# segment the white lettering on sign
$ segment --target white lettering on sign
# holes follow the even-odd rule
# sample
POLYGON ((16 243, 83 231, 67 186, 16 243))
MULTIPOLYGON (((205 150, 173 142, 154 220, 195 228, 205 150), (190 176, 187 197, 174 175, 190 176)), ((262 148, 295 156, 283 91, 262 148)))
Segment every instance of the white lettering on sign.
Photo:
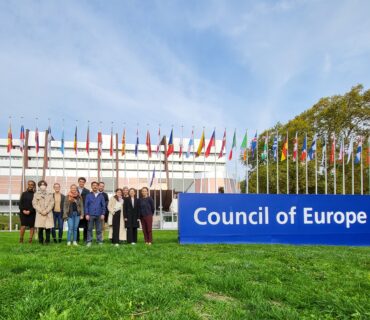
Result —
POLYGON ((239 211, 233 212, 234 211, 226 212, 227 211, 219 212, 215 211, 207 212, 207 207, 199 207, 194 212, 194 220, 196 224, 201 225, 216 225, 220 224, 229 225, 237 225, 241 224, 244 225, 249 224, 254 225, 269 224, 269 214, 268 207, 259 207, 259 211, 253 211, 249 213, 243 211, 239 211))
POLYGON ((344 224, 348 230, 352 225, 357 223, 362 224, 366 224, 367 220, 367 216, 366 212, 362 211, 357 212, 351 211, 341 212, 343 211, 314 211, 311 207, 303 209, 303 216, 304 224, 344 224))

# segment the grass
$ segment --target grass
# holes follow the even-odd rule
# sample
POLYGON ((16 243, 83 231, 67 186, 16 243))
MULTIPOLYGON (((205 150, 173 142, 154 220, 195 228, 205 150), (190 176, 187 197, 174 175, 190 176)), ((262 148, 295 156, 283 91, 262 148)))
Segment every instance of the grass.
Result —
POLYGON ((155 231, 154 236, 155 244, 150 248, 141 243, 136 246, 124 245, 117 248, 106 243, 101 247, 67 247, 65 243, 43 246, 36 244, 18 244, 18 233, 0 233, 0 319, 7 319, 224 319, 370 319, 370 247, 289 246, 285 245, 193 245, 181 246, 177 244, 177 233, 173 231, 155 231))

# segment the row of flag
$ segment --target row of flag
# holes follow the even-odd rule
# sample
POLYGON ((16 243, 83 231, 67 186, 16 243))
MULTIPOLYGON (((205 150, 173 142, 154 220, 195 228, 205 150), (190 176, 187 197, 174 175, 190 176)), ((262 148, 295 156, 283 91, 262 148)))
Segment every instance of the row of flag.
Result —
MULTIPOLYGON (((194 140, 194 130, 192 130, 186 152, 184 152, 183 138, 181 138, 179 146, 179 159, 183 154, 188 158, 194 153, 194 157, 199 157, 203 151, 206 158, 211 155, 212 147, 216 148, 215 130, 214 129, 207 146, 206 146, 204 129, 203 131, 198 146, 195 151, 194 140)), ((314 160, 316 156, 318 138, 315 134, 310 147, 307 151, 307 136, 304 137, 300 157, 298 154, 298 137, 296 133, 293 143, 293 151, 292 158, 293 162, 298 161, 307 161, 314 160)), ((344 139, 341 139, 339 147, 338 157, 336 157, 337 141, 333 134, 331 141, 331 147, 329 161, 332 165, 336 160, 343 163, 347 154, 347 164, 350 160, 354 149, 355 139, 352 137, 346 150, 345 148, 344 139)), ((249 149, 253 160, 257 153, 258 138, 257 131, 251 141, 249 147, 247 141, 247 134, 245 133, 240 147, 242 160, 246 160, 249 149)), ((269 136, 262 137, 264 143, 261 155, 261 159, 264 161, 268 159, 269 149, 269 136)), ((357 146, 355 156, 355 163, 359 163, 361 158, 364 138, 360 137, 357 142, 357 146)), ((173 139, 173 130, 172 128, 167 145, 166 157, 171 156, 175 150, 173 139)), ((284 161, 288 159, 288 134, 282 145, 280 161, 284 161)), ((275 133, 272 146, 272 153, 274 161, 278 161, 278 134, 275 133)), ((226 128, 223 135, 221 148, 218 153, 214 148, 214 154, 221 158, 224 156, 226 145, 226 128)), ((149 130, 147 130, 146 137, 147 154, 150 159, 152 156, 152 144, 149 130)), ((157 156, 162 146, 166 144, 165 136, 161 137, 161 132, 159 127, 158 134, 158 143, 156 149, 157 156)), ((228 156, 228 160, 232 160, 233 156, 233 152, 236 148, 236 131, 234 131, 231 147, 228 156)), ((25 132, 23 124, 20 130, 20 145, 19 147, 22 153, 25 145, 25 132)), ((12 129, 9 125, 7 151, 9 154, 13 147, 12 129)), ((121 155, 125 155, 126 151, 126 130, 124 129, 122 134, 121 147, 121 155)), ((322 161, 326 161, 327 157, 327 141, 323 139, 322 148, 322 161)), ((98 145, 98 154, 102 155, 102 132, 99 130, 97 139, 98 145)), ((39 138, 39 131, 36 126, 35 135, 36 154, 40 150, 39 138)), ((86 140, 86 152, 90 153, 90 131, 88 126, 86 140)), ((113 129, 111 129, 110 140, 110 155, 113 156, 114 149, 113 142, 113 129)), ((136 133, 135 155, 138 156, 139 144, 139 129, 136 133)), ((62 131, 60 151, 64 154, 65 147, 64 130, 62 131)), ((77 144, 78 138, 76 125, 74 137, 74 149, 76 155, 78 151, 77 144)), ((51 143, 54 139, 51 133, 51 128, 49 124, 48 131, 48 136, 49 152, 51 143)), ((368 140, 367 160, 367 164, 370 164, 370 137, 368 140)))

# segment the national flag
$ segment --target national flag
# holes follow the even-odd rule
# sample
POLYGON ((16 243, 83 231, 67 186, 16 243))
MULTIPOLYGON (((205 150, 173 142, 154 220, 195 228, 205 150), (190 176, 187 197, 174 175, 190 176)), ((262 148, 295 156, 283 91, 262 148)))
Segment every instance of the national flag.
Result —
POLYGON ((344 165, 344 139, 343 137, 340 145, 340 149, 338 157, 338 161, 343 163, 344 165))
POLYGON ((355 163, 357 164, 361 162, 362 150, 362 137, 360 137, 360 140, 358 144, 356 152, 355 163))
POLYGON ((305 136, 301 151, 301 156, 300 158, 302 162, 306 160, 307 158, 307 136, 305 136))
POLYGON ((241 149, 241 153, 243 154, 243 161, 246 161, 247 159, 247 130, 243 138, 240 149, 241 149))
POLYGON ((203 148, 204 150, 205 144, 205 137, 204 130, 203 130, 199 143, 196 154, 196 157, 198 157, 201 155, 203 148))
POLYGON ((161 140, 162 140, 161 137, 160 127, 159 126, 158 133, 158 142, 156 150, 157 157, 160 150, 161 140))
POLYGON ((263 151, 261 155, 261 160, 263 160, 263 161, 267 159, 268 153, 268 136, 267 134, 264 138, 264 142, 263 151))
POLYGON ((354 139, 351 137, 347 151, 347 164, 349 163, 353 152, 353 149, 354 139))
POLYGON ((8 139, 7 148, 7 152, 10 153, 11 149, 12 151, 13 145, 12 134, 11 125, 9 125, 8 132, 8 139))
POLYGON ((287 159, 288 153, 288 138, 287 136, 283 144, 282 148, 281 161, 283 161, 287 159))
POLYGON ((102 154, 102 133, 100 130, 98 133, 98 155, 101 156, 102 154))
POLYGON ((183 153, 183 134, 180 140, 179 151, 179 158, 181 158, 183 153))
POLYGON ((51 154, 51 141, 52 141, 55 139, 52 137, 51 128, 49 124, 48 129, 48 155, 50 158, 51 154))
POLYGON ((214 147, 215 147, 215 129, 212 134, 211 138, 209 142, 206 150, 205 155, 206 159, 210 154, 211 152, 211 148, 214 147))
POLYGON ((168 158, 174 151, 173 136, 173 129, 171 129, 170 137, 169 139, 167 152, 166 157, 168 158))
POLYGON ((113 154, 113 128, 111 128, 110 143, 110 155, 112 158, 113 154))
POLYGON ((150 188, 151 188, 154 182, 156 171, 155 166, 152 173, 152 175, 150 183, 150 188))
POLYGON ((221 149, 218 157, 219 158, 223 157, 223 155, 226 145, 226 129, 224 130, 224 134, 223 136, 221 149))
POLYGON ((186 154, 186 158, 190 157, 190 155, 192 151, 192 149, 194 145, 194 130, 192 130, 191 137, 188 144, 188 149, 186 154))
POLYGON ((139 143, 139 139, 138 128, 137 130, 137 134, 136 132, 137 137, 135 147, 135 154, 136 158, 138 155, 139 143))
POLYGON ((293 162, 297 161, 298 153, 298 140, 297 131, 293 142, 293 162))
POLYGON ((76 155, 78 150, 77 141, 77 125, 75 129, 74 142, 74 149, 76 155))
POLYGON ((37 155, 39 153, 39 149, 40 145, 39 144, 39 132, 37 127, 36 126, 35 137, 35 146, 37 155))
POLYGON ((234 130, 233 140, 231 148, 229 154, 228 159, 229 161, 232 160, 233 153, 233 149, 236 148, 236 130, 234 130))
POLYGON ((308 152, 308 160, 312 160, 315 159, 316 155, 317 136, 316 134, 315 134, 310 148, 308 152))
POLYGON ((335 156, 336 142, 336 138, 334 133, 333 135, 331 147, 330 156, 330 164, 334 164, 335 160, 335 156))
POLYGON ((64 155, 64 148, 65 150, 64 142, 65 144, 64 137, 64 129, 62 130, 61 143, 60 150, 63 155, 64 155))
POLYGON ((274 138, 272 149, 273 153, 273 157, 275 161, 277 161, 278 147, 278 135, 276 134, 274 138))
POLYGON ((25 143, 25 134, 24 127, 22 124, 20 134, 20 151, 22 152, 24 151, 25 143))
POLYGON ((126 143, 126 132, 124 128, 122 136, 122 141, 121 154, 122 156, 125 155, 126 143))
POLYGON ((257 130, 255 134, 255 135, 252 140, 251 143, 252 158, 254 158, 256 147, 257 149, 257 130))
POLYGON ((147 150, 148 158, 151 158, 152 154, 151 143, 150 134, 149 130, 147 130, 146 141, 147 150))
POLYGON ((89 135, 90 137, 89 130, 89 125, 87 129, 86 144, 86 151, 89 155, 90 147, 90 139, 89 135))
POLYGON ((322 155, 321 166, 324 167, 326 166, 326 160, 327 154, 326 147, 327 149, 326 144, 326 138, 325 136, 323 140, 322 151, 322 155))

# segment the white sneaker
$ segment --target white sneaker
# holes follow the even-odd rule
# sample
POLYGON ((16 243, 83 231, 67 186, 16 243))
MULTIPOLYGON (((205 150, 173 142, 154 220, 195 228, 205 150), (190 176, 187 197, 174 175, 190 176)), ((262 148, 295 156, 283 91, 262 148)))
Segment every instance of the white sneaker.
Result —
POLYGON ((86 246, 89 247, 91 246, 91 242, 88 242, 86 246))
POLYGON ((78 246, 78 244, 75 240, 73 243, 74 246, 78 246))
POLYGON ((132 242, 131 245, 136 245, 136 243, 134 242, 132 242))
POLYGON ((67 246, 70 246, 71 244, 71 242, 69 240, 67 243, 67 246))
POLYGON ((120 245, 117 243, 114 245, 117 247, 120 245))

